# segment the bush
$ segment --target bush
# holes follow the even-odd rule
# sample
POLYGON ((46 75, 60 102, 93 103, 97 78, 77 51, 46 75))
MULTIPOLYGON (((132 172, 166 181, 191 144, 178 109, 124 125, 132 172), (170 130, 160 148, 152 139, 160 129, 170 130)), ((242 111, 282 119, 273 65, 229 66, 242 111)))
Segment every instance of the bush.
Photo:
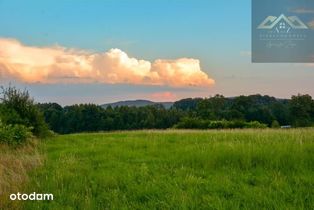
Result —
POLYGON ((208 128, 208 125, 209 121, 204 120, 196 118, 183 118, 180 122, 175 125, 174 124, 174 128, 181 129, 204 129, 208 128))
POLYGON ((31 128, 26 127, 26 126, 18 124, 12 125, 7 125, 3 124, 0 120, 0 143, 5 143, 11 145, 19 145, 25 142, 26 142, 26 140, 32 137, 31 128))
POLYGON ((236 120, 234 121, 229 121, 229 126, 228 128, 232 129, 241 128, 241 129, 245 127, 246 123, 245 121, 241 120, 236 120))
POLYGON ((235 121, 230 121, 224 120, 218 121, 204 120, 196 118, 184 118, 184 119, 174 126, 174 128, 181 129, 222 129, 249 128, 267 128, 267 125, 259 122, 258 121, 248 122, 243 121, 239 120, 235 121))
POLYGON ((280 128, 280 126, 279 122, 276 120, 275 119, 272 123, 271 128, 280 128))
POLYGON ((45 123, 43 115, 37 106, 34 101, 29 95, 28 91, 24 90, 24 91, 19 90, 14 87, 9 86, 8 88, 1 87, 2 91, 0 99, 1 103, 0 110, 0 115, 2 118, 4 123, 8 125, 23 125, 26 127, 30 128, 33 134, 38 137, 43 137, 49 135, 49 130, 47 124, 45 123))
POLYGON ((209 125, 208 123, 208 128, 213 129, 220 129, 229 128, 229 122, 227 121, 210 121, 209 125))
POLYGON ((244 127, 245 128, 266 128, 269 127, 265 124, 261 123, 257 121, 253 121, 251 122, 247 122, 244 127))

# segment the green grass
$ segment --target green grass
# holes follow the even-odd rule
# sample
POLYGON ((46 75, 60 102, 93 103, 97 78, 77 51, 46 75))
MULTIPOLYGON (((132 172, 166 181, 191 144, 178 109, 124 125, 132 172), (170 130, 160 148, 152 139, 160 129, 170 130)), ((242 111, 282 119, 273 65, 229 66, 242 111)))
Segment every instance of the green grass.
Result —
POLYGON ((54 137, 41 144, 41 148, 46 155, 44 166, 37 169, 31 175, 32 179, 25 192, 54 193, 54 201, 33 201, 21 202, 25 209, 35 210, 40 209, 184 209, 313 209, 314 205, 314 129, 301 129, 299 130, 245 130, 223 131, 145 131, 66 135, 54 137))

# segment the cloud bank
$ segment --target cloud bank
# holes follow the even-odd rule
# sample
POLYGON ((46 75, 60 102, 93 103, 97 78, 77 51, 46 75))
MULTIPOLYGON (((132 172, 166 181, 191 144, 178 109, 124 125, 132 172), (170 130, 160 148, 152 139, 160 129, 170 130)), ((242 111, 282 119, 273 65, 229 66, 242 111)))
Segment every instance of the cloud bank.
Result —
POLYGON ((204 72, 201 69, 199 60, 190 58, 182 58, 174 60, 167 60, 159 59, 153 62, 138 59, 130 57, 124 52, 119 49, 112 49, 107 52, 101 53, 92 53, 58 46, 52 47, 40 47, 26 46, 16 40, 0 38, 0 79, 13 79, 28 83, 41 83, 45 84, 66 83, 96 83, 119 84, 154 85, 165 85, 174 87, 195 86, 201 86, 205 87, 213 85, 214 81, 204 72))

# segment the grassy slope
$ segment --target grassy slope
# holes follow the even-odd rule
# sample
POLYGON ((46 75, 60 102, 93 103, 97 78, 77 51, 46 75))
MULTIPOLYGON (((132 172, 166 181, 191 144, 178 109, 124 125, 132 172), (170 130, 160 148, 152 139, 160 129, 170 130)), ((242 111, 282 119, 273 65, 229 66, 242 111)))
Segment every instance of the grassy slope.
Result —
POLYGON ((203 131, 176 131, 156 132, 150 131, 92 134, 83 134, 59 136, 48 141, 42 145, 47 154, 47 161, 44 167, 34 172, 33 179, 29 188, 29 192, 46 193, 53 193, 55 198, 54 202, 24 202, 26 209, 88 209, 239 209, 309 209, 314 206, 314 130, 309 128, 304 130, 267 130, 203 131))

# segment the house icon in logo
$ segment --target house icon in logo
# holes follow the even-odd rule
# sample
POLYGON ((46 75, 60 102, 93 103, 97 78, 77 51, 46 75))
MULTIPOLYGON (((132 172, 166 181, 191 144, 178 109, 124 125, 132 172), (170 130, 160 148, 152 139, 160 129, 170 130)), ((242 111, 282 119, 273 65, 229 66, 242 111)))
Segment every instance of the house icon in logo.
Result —
POLYGON ((308 28, 297 16, 293 16, 287 17, 283 14, 282 14, 278 17, 273 16, 269 16, 256 28, 259 29, 266 29, 270 30, 275 29, 278 33, 282 31, 287 32, 287 33, 292 29, 308 29, 308 28))

